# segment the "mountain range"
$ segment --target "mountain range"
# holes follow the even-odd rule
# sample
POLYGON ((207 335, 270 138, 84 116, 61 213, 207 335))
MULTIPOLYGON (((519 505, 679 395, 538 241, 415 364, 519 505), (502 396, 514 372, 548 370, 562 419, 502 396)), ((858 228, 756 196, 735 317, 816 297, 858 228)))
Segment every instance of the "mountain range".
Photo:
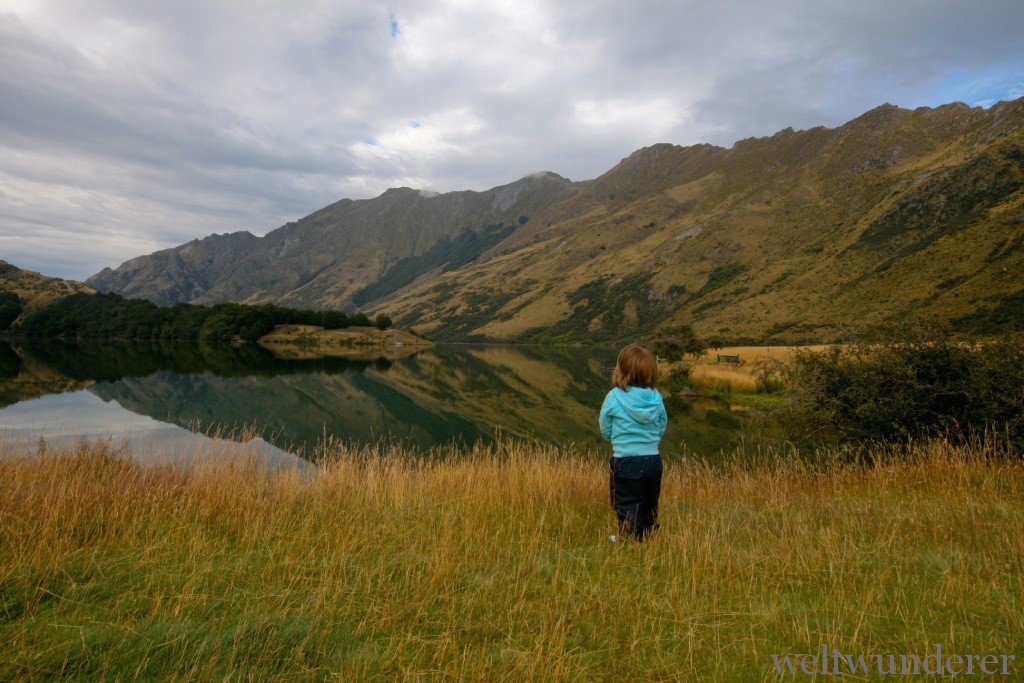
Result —
POLYGON ((132 260, 87 279, 89 287, 161 303, 233 301, 385 312, 400 325, 435 339, 567 342, 614 340, 645 335, 661 326, 688 323, 708 339, 778 342, 829 341, 851 325, 909 319, 939 319, 994 332, 1024 327, 1024 98, 985 109, 960 103, 910 110, 884 104, 837 128, 787 129, 769 137, 741 140, 732 147, 659 144, 639 150, 593 181, 573 182, 554 173, 540 173, 482 192, 429 193, 409 188, 392 189, 373 199, 340 201, 260 237, 244 232, 212 236, 132 260))

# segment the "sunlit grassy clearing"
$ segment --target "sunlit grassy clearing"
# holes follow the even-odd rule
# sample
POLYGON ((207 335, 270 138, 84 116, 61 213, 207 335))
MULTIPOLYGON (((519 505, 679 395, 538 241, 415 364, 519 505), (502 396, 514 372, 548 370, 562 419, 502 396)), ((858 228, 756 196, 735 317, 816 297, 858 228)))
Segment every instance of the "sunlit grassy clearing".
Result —
POLYGON ((607 543, 612 528, 603 456, 549 447, 507 444, 425 460, 397 451, 330 449, 331 462, 311 475, 241 465, 236 453, 210 454, 204 464, 190 470, 141 466, 108 450, 76 446, 21 458, 10 443, 0 446, 0 647, 0 680, 59 675, 82 678, 268 679, 441 677, 550 680, 639 679, 760 680, 770 672, 770 653, 810 652, 821 643, 852 653, 925 653, 932 642, 950 651, 1015 654, 1022 660, 1024 573, 1024 467, 981 448, 957 449, 943 443, 875 453, 881 462, 872 468, 834 463, 811 466, 772 457, 714 468, 695 463, 667 464, 660 536, 645 545, 607 543))
POLYGON ((689 372, 690 380, 694 386, 715 391, 733 392, 758 392, 755 374, 762 362, 775 362, 781 365, 789 364, 798 351, 819 351, 827 347, 823 345, 812 346, 759 346, 727 347, 709 350, 699 357, 687 362, 692 366, 689 372), (739 356, 740 364, 718 361, 719 356, 739 356))
POLYGON ((692 367, 689 374, 690 380, 694 386, 717 391, 732 391, 757 392, 756 380, 750 367, 738 367, 725 363, 712 365, 706 364, 697 364, 692 367))
POLYGON ((827 347, 823 344, 812 346, 760 346, 726 347, 708 350, 697 357, 692 357, 680 362, 663 364, 661 371, 665 375, 680 372, 687 373, 690 383, 695 387, 717 393, 727 393, 735 392, 754 393, 764 390, 758 384, 756 374, 764 363, 775 364, 780 368, 787 366, 799 351, 819 351, 827 347), (727 362, 719 359, 725 356, 739 356, 740 363, 727 362))

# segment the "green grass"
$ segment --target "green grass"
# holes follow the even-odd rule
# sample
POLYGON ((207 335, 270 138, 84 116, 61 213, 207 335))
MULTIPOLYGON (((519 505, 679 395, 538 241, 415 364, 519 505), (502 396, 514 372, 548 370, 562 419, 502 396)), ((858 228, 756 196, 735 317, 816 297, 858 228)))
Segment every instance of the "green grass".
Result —
POLYGON ((728 391, 712 388, 702 388, 701 390, 704 396, 731 404, 759 409, 769 409, 778 407, 784 403, 786 397, 781 393, 775 393, 751 392, 742 390, 728 391))
POLYGON ((1015 654, 1024 667, 1024 500, 1024 463, 1003 459, 981 447, 959 450, 941 442, 881 453, 871 469, 824 455, 817 465, 771 457, 713 468, 696 463, 667 463, 662 502, 662 532, 648 544, 613 544, 603 455, 508 444, 416 460, 401 452, 349 451, 329 445, 330 463, 309 476, 245 466, 237 453, 215 453, 191 470, 137 466, 122 453, 82 445, 21 456, 9 441, 0 449, 0 679, 138 680, 315 680, 478 679, 549 680, 762 680, 772 676, 770 653, 814 652, 821 642, 850 653, 927 653, 931 642, 950 652, 1015 654))

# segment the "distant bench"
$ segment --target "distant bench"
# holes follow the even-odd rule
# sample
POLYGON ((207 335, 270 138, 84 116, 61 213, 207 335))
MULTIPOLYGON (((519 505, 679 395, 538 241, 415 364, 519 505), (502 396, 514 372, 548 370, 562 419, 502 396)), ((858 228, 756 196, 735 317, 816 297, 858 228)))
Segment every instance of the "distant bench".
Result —
POLYGON ((726 363, 738 365, 742 363, 740 356, 738 355, 716 354, 717 359, 716 363, 726 363))

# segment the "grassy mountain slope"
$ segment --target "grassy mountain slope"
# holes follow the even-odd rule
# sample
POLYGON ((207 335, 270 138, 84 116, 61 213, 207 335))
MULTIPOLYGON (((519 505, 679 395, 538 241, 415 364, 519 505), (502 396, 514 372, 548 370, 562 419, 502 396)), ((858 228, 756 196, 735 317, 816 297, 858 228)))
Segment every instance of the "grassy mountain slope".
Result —
POLYGON ((908 111, 886 104, 836 129, 786 130, 768 138, 743 140, 730 149, 660 145, 640 150, 578 192, 572 200, 576 215, 549 224, 537 219, 478 262, 402 293, 385 308, 399 323, 444 338, 483 337, 532 340, 617 339, 647 332, 660 324, 691 322, 707 337, 788 341, 831 338, 846 325, 908 317, 958 319, 966 325, 988 321, 993 328, 1021 328, 1024 319, 1011 308, 1024 286, 1024 99, 983 110, 959 104, 908 111))
MULTIPOLYGON (((378 298, 412 282, 429 271, 442 267, 448 259, 435 255, 447 245, 490 238, 500 231, 503 237, 530 218, 536 211, 575 189, 571 182, 554 174, 539 174, 484 192, 454 192, 436 196, 408 188, 393 189, 372 200, 342 200, 293 223, 287 224, 261 238, 245 232, 212 236, 126 262, 115 270, 106 269, 87 281, 99 291, 114 291, 126 296, 147 298, 163 305, 179 302, 211 303, 233 300, 248 303, 271 302, 302 307, 355 308, 353 298, 368 285, 386 280, 372 295, 378 298), (431 253, 421 264, 408 261, 431 253)), ((476 255, 462 250, 460 263, 468 262, 476 255)), ((366 295, 359 297, 360 305, 368 303, 366 295)))
POLYGON ((24 305, 26 311, 31 311, 46 305, 64 296, 77 293, 88 293, 94 291, 89 287, 78 282, 44 276, 38 273, 22 269, 0 260, 0 292, 10 292, 17 295, 24 305))
POLYGON ((948 319, 963 327, 994 332, 1024 328, 1024 106, 1024 98, 985 109, 959 104, 910 111, 885 104, 836 129, 784 130, 770 137, 739 141, 733 147, 656 145, 638 151, 592 182, 573 183, 553 174, 542 174, 482 193, 459 192, 431 197, 405 187, 365 201, 344 200, 260 238, 245 234, 215 236, 130 262, 89 279, 91 286, 160 301, 270 301, 301 306, 374 308, 437 339, 492 339, 542 341, 611 341, 648 333, 661 324, 691 323, 707 338, 785 342, 832 339, 847 325, 913 317, 948 319))

